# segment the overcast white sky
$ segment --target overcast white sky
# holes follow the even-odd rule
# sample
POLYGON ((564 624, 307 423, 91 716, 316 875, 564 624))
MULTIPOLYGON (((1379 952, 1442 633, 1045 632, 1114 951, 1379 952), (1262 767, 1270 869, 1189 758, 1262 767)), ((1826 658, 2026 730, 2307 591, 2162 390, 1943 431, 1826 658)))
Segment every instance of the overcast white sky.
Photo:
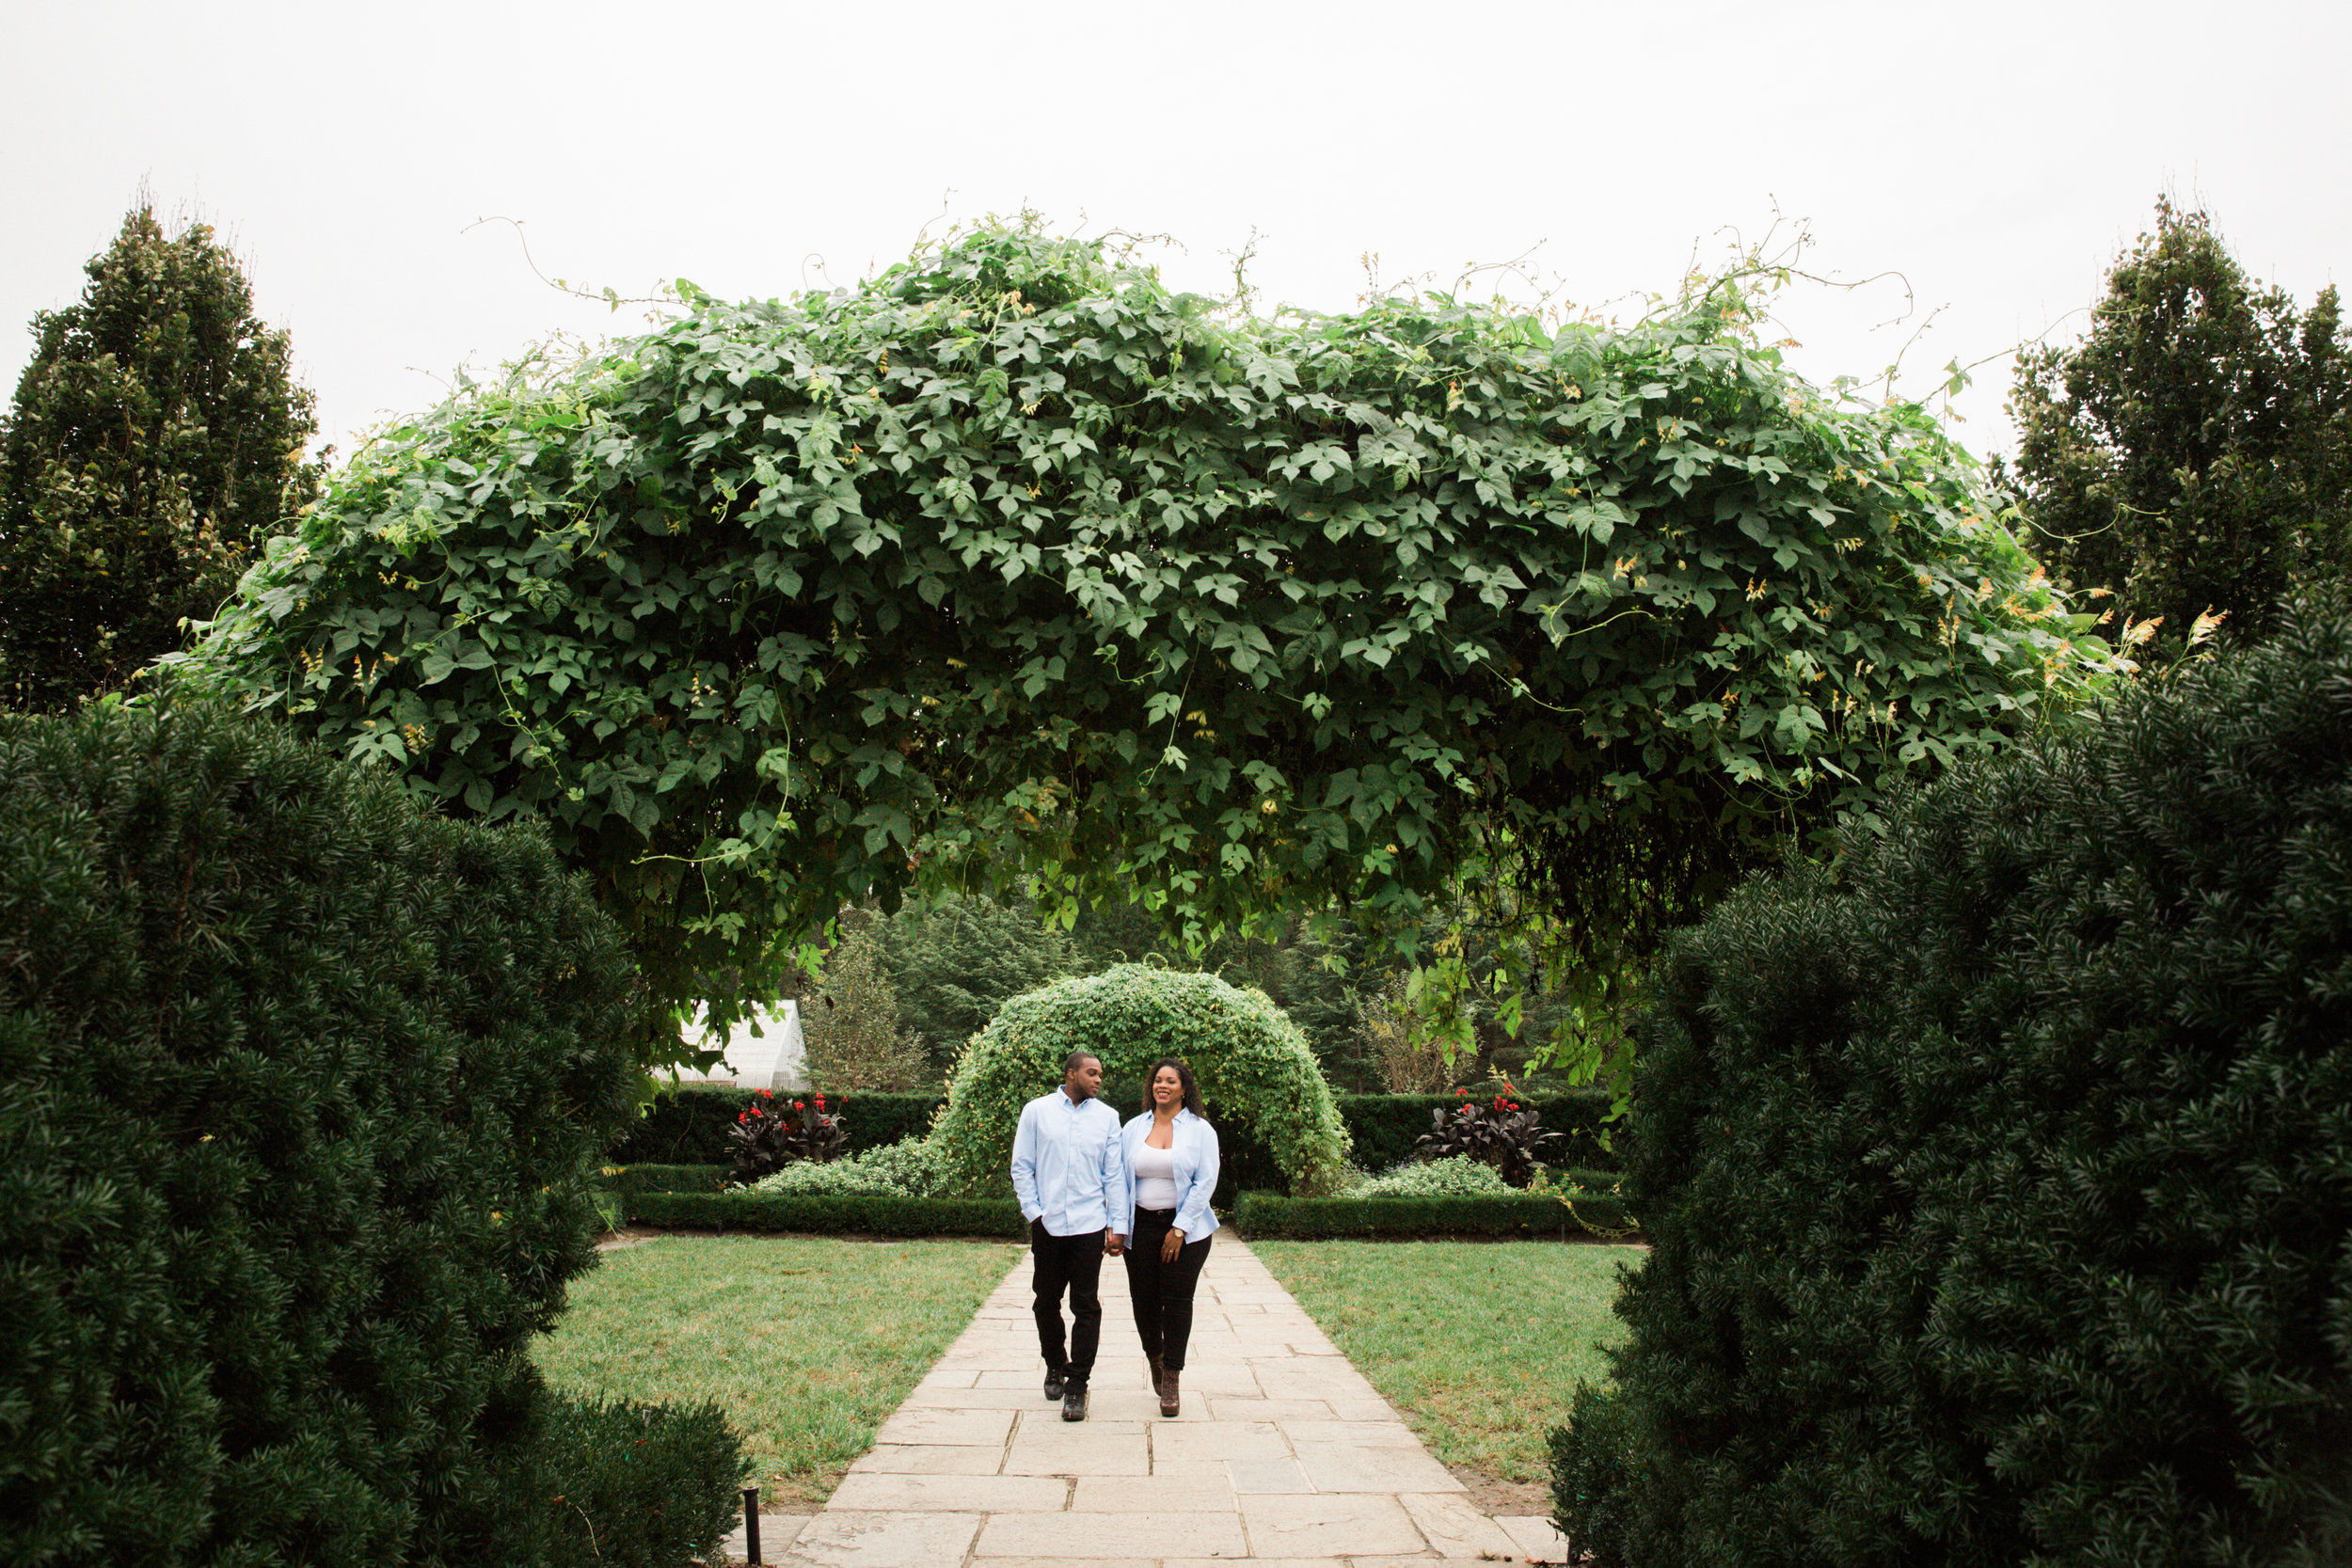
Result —
MULTIPOLYGON (((235 240, 267 321, 290 327, 328 439, 436 401, 452 366, 495 363, 552 330, 613 331, 614 318, 541 285, 495 215, 520 219, 547 273, 630 293, 681 275, 724 296, 777 295, 897 260, 931 217, 1037 208, 1064 226, 1173 234, 1162 268, 1176 286, 1221 293, 1232 251, 1261 235, 1252 277, 1268 297, 1325 310, 1353 306, 1372 250, 1390 278, 1537 252, 1536 263, 1585 305, 1673 287, 1694 249, 1714 258, 1725 226, 1759 234, 1778 211, 1810 223, 1814 266, 1851 277, 1901 271, 1921 308, 1906 326, 1869 330, 1903 307, 1897 284, 1790 302, 1807 373, 1875 375, 1928 309, 1945 309, 1906 360, 1921 391, 1945 361, 1992 356, 2086 306, 2163 189, 2208 209, 2243 262, 2303 299, 2352 269, 2352 4, 2326 3, 1618 4, 1022 4, 326 5, 0 1, 0 374, 11 388, 31 346, 19 323, 71 301, 144 181, 165 210, 190 205, 235 240)), ((2008 446, 2003 360, 1960 401, 1962 438, 1980 452, 2008 446)))

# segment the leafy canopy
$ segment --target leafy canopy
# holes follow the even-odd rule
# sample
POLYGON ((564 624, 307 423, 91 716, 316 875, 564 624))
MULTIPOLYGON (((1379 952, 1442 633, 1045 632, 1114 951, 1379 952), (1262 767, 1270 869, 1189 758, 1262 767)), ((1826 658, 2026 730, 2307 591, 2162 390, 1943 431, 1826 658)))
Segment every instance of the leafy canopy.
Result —
POLYGON ((1975 465, 1918 409, 1853 407, 1817 393, 1754 341, 1754 280, 1708 285, 1630 329, 1565 325, 1438 296, 1377 299, 1357 315, 1253 318, 1179 293, 1113 244, 991 226, 847 290, 732 306, 684 288, 690 309, 655 333, 566 366, 533 365, 380 434, 251 575, 194 660, 352 755, 380 757, 461 814, 541 816, 629 927, 660 995, 760 989, 799 934, 869 890, 889 906, 914 884, 984 892, 1038 873, 1075 906, 1136 887, 1198 931, 1343 901, 1372 929, 1402 930, 1466 866, 1517 879, 1581 953, 1639 940, 1798 832, 1868 808, 1887 778, 1985 744, 2083 669, 2054 594, 1991 513, 1975 465))
POLYGON ((34 318, 36 348, 0 436, 0 699, 24 709, 57 711, 123 685, 142 665, 183 645, 182 621, 213 615, 266 539, 317 493, 323 466, 304 458, 314 426, 311 393, 292 382, 290 337, 255 319, 250 289, 234 257, 199 223, 168 236, 146 206, 131 212, 113 245, 87 264, 89 281, 77 304, 34 318))

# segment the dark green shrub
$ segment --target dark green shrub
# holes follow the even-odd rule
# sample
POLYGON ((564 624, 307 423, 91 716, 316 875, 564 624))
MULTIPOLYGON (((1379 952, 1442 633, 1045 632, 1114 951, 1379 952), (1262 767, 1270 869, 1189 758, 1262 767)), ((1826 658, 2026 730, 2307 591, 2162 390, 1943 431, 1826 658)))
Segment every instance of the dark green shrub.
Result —
POLYGON ((550 1561, 564 1568, 676 1568, 711 1556, 739 1513, 739 1489, 752 1468, 738 1436, 716 1405, 644 1405, 592 1400, 550 1400, 542 1435, 546 1480, 552 1513, 550 1561))
POLYGON ((655 1226, 774 1232, 869 1234, 901 1236, 974 1236, 1025 1240, 1028 1232, 1017 1202, 1010 1199, 879 1196, 817 1196, 760 1192, 698 1193, 640 1193, 626 1197, 628 1221, 655 1226))
POLYGON ((1632 1330, 1611 1393, 1583 1393, 1555 1459, 1561 1526, 1601 1564, 2321 1564, 2352 1553, 2352 616, 2305 609, 2273 642, 2123 694, 2079 730, 2033 741, 2006 765, 1966 768, 1889 816, 1883 842, 1853 844, 1842 886, 1811 873, 1746 886, 1669 953, 1647 1032, 1628 1188, 1655 1246, 1619 1307, 1632 1330))
MULTIPOLYGON (((629 1126, 609 1153, 611 1161, 621 1164, 728 1164, 733 1157, 728 1133, 738 1117, 761 1099, 761 1091, 725 1086, 689 1086, 660 1092, 646 1115, 629 1126)), ((945 1100, 940 1094, 828 1093, 834 1111, 842 1114, 849 1140, 838 1152, 851 1154, 924 1134, 945 1100)))
POLYGON ((588 1164, 629 1116, 629 969, 615 931, 533 831, 454 824, 423 812, 396 786, 212 707, 160 714, 100 710, 82 721, 0 716, 0 1560, 15 1567, 539 1562, 547 1522, 530 1440, 541 1391, 527 1351, 592 1257, 588 1164))
POLYGON ((1246 1238, 1357 1239, 1466 1236, 1578 1240, 1596 1229, 1616 1230, 1632 1226, 1624 1201, 1613 1196, 1575 1196, 1572 1207, 1556 1196, 1516 1193, 1497 1196, 1327 1197, 1296 1198, 1259 1192, 1244 1192, 1234 1209, 1235 1227, 1246 1238))

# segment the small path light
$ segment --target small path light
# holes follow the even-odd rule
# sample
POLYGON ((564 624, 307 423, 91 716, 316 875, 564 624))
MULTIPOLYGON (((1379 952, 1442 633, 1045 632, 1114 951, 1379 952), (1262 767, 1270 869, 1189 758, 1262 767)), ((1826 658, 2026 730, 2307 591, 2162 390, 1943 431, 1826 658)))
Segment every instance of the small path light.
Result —
POLYGON ((742 1489, 746 1524, 746 1562, 753 1568, 757 1568, 763 1562, 759 1534, 758 1488, 754 1486, 742 1489))

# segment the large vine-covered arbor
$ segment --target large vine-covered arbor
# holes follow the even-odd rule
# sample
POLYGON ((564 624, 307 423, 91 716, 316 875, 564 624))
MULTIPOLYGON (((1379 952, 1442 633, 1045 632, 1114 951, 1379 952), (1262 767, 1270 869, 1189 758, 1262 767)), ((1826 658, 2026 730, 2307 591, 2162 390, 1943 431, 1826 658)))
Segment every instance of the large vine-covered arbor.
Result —
POLYGON ((630 929, 657 997, 756 994, 789 946, 845 898, 1041 875, 1075 900, 1136 887, 1207 927, 1341 901, 1370 925, 1407 926, 1427 897, 1470 866, 1543 908, 1573 948, 1636 941, 1798 833, 1870 807, 1890 778, 1990 742, 2090 668, 2062 606, 1993 513, 1974 464, 1917 408, 1870 409, 1819 393, 1753 339, 1754 295, 1725 282, 1629 329, 1565 325, 1436 296, 1375 300, 1356 315, 1254 317, 1168 289, 1120 246, 993 225, 845 290, 736 306, 699 295, 659 331, 567 365, 527 367, 378 434, 249 577, 189 662, 351 754, 379 757, 460 815, 537 814, 630 929))

